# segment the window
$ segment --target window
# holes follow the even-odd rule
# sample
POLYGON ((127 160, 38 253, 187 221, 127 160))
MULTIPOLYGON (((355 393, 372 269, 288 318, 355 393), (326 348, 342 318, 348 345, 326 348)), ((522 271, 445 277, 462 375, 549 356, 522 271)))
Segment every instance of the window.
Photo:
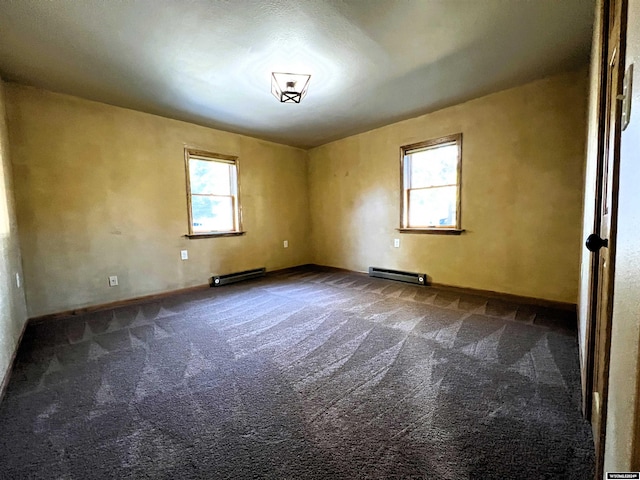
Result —
POLYGON ((210 153, 189 149, 185 149, 189 220, 189 235, 212 235, 241 234, 241 211, 239 199, 238 168, 238 161, 236 157, 210 153))
POLYGON ((458 134, 401 147, 402 198, 401 225, 400 231, 423 231, 427 233, 460 233, 461 144, 463 135, 458 134))

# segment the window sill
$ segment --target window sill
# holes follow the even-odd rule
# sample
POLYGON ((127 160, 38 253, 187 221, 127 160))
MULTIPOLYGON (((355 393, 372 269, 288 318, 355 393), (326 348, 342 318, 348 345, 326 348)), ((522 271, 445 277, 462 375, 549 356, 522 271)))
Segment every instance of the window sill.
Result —
POLYGON ((188 234, 184 236, 190 239, 212 238, 223 237, 242 236, 246 234, 245 230, 238 232, 230 232, 210 233, 188 234))
POLYGON ((401 233, 431 234, 436 235, 460 235, 465 231, 464 229, 450 228, 398 228, 397 231, 401 233))

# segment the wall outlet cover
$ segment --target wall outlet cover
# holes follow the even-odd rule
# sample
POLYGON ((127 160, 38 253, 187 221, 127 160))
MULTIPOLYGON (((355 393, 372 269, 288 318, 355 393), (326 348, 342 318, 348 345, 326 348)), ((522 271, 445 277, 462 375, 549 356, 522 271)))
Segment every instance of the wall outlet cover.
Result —
POLYGON ((181 259, 183 260, 187 260, 188 258, 188 251, 186 250, 181 250, 181 259))
POLYGON ((109 276, 109 286, 111 287, 118 286, 118 277, 116 276, 109 276))

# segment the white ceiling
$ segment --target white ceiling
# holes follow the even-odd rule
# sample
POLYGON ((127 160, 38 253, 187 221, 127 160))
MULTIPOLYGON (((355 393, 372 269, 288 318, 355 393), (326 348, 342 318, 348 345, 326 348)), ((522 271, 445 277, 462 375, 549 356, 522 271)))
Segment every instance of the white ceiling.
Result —
POLYGON ((586 63, 589 55, 594 4, 592 0, 116 0, 0 0, 0 76, 8 80, 305 148, 448 106, 586 63), (280 104, 270 93, 270 72, 280 71, 312 74, 308 96, 299 104, 280 104))

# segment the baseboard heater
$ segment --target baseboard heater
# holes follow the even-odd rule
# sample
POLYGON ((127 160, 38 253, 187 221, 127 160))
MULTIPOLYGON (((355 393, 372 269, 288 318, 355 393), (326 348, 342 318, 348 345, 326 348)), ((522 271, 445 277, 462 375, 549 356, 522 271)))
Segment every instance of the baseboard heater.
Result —
POLYGON ((217 287, 237 282, 265 276, 266 268, 257 268, 259 269, 248 270, 240 272, 223 275, 213 276, 211 280, 211 287, 217 287))
POLYGON ((422 285, 426 285, 427 275, 425 274, 409 272, 379 268, 375 267, 369 267, 369 276, 411 283, 422 285))

